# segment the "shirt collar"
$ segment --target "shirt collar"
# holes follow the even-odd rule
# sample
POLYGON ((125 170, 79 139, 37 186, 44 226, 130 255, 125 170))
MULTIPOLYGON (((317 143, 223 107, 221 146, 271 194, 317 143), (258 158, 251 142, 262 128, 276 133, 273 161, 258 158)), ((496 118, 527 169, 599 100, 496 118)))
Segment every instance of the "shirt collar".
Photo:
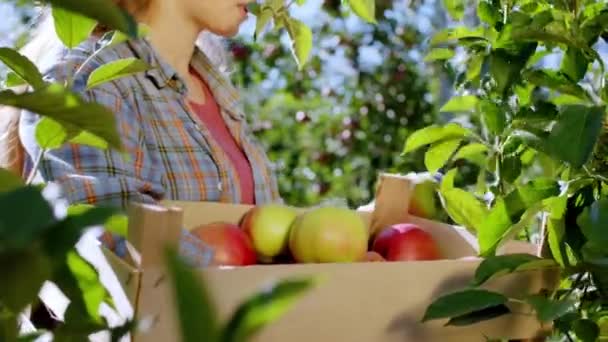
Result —
POLYGON ((160 89, 170 86, 180 93, 185 94, 185 86, 183 82, 179 77, 176 71, 171 66, 158 56, 154 48, 150 44, 148 40, 144 38, 130 39, 127 43, 134 53, 136 57, 141 59, 151 66, 151 68, 145 72, 145 75, 160 89))
POLYGON ((234 120, 242 120, 246 118, 240 104, 241 103, 239 93, 226 76, 225 74, 221 73, 215 64, 211 62, 209 58, 197 47, 192 57, 191 65, 194 69, 203 79, 212 91, 215 99, 223 110, 227 112, 234 120))
MULTIPOLYGON (((207 83, 220 107, 225 111, 234 119, 239 121, 245 118, 244 112, 240 107, 240 100, 238 91, 201 50, 197 47, 192 55, 191 65, 194 69, 203 79, 207 83)), ((139 39, 129 40, 129 44, 138 58, 140 58, 153 67, 146 72, 146 76, 151 79, 156 86, 161 89, 169 86, 182 95, 187 95, 187 88, 184 81, 179 77, 178 73, 155 52, 155 50, 145 38, 137 38, 139 39)))

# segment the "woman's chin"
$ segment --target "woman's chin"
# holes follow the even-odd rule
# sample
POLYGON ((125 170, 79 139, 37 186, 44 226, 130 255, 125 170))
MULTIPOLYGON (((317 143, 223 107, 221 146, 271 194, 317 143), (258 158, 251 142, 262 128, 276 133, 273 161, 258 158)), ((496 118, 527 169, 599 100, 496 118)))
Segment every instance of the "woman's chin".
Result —
POLYGON ((237 26, 229 29, 228 28, 224 29, 212 30, 210 31, 216 35, 221 36, 225 38, 232 38, 238 34, 239 32, 239 27, 241 26, 237 26))

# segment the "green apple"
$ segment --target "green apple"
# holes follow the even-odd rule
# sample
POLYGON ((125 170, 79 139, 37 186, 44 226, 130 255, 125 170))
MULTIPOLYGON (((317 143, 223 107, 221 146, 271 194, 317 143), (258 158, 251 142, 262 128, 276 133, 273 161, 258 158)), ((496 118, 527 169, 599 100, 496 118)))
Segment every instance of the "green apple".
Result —
POLYGON ((295 208, 277 204, 267 204, 252 208, 244 217, 241 224, 241 228, 248 234, 260 261, 268 263, 275 257, 285 254, 288 250, 288 244, 290 229, 292 224, 298 215, 295 208))
POLYGON ((298 217, 294 223, 290 234, 289 245, 292 255, 297 262, 304 263, 324 263, 357 262, 365 258, 369 237, 369 232, 365 223, 357 213, 347 209, 331 207, 314 209, 298 217))
POLYGON ((414 183, 413 191, 408 212, 415 216, 428 219, 434 219, 440 214, 440 208, 438 204, 436 189, 437 185, 436 181, 426 174, 418 174, 414 175, 408 176, 414 183))

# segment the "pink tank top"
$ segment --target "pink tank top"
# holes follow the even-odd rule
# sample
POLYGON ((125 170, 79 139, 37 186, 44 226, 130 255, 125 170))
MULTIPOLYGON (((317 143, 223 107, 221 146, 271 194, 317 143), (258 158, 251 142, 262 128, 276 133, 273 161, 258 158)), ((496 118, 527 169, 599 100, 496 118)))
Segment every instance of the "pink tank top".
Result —
POLYGON ((254 183, 251 166, 246 156, 229 130, 221 114, 220 108, 210 90, 200 75, 195 71, 191 69, 190 73, 200 81, 200 85, 205 95, 205 104, 200 104, 189 101, 193 110, 210 132, 213 137, 216 141, 224 150, 236 172, 237 177, 236 184, 240 188, 242 204, 255 204, 254 183))

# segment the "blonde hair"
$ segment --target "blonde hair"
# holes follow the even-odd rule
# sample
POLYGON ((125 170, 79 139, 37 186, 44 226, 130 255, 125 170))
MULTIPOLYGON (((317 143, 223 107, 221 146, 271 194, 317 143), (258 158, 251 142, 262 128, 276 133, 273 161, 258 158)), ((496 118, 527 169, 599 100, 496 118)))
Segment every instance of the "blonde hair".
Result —
MULTIPOLYGON (((29 59, 44 73, 53 66, 57 59, 48 57, 58 56, 67 50, 56 34, 53 19, 49 9, 42 7, 36 26, 30 40, 19 52, 29 59)), ((19 136, 19 129, 20 109, 0 105, 0 168, 8 169, 23 178, 24 151, 19 136)), ((230 71, 230 59, 222 38, 204 31, 199 37, 196 44, 226 77, 230 71)), ((149 5, 149 1, 118 0, 116 4, 132 12, 142 10, 149 5)), ((23 92, 27 91, 27 86, 20 86, 10 89, 16 92, 23 92)))

